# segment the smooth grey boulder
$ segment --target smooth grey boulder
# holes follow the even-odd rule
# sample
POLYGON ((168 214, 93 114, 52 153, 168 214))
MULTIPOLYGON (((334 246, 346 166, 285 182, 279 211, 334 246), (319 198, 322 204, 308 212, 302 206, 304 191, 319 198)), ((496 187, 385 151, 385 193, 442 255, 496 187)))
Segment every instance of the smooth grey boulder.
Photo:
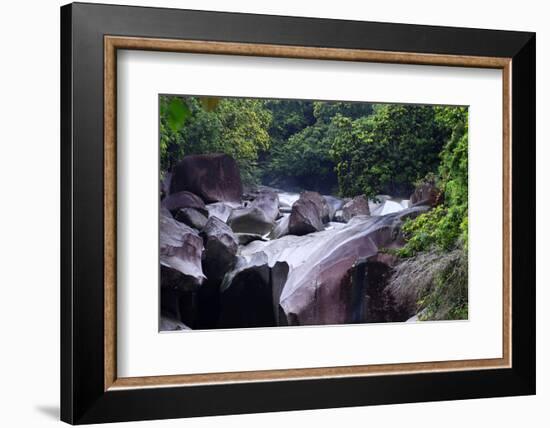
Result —
POLYGON ((238 249, 238 241, 230 227, 215 216, 209 218, 201 233, 203 237, 205 247, 203 264, 205 272, 209 280, 214 281, 221 281, 224 275, 234 267, 236 260, 236 256, 238 249))
POLYGON ((287 277, 289 269, 288 264, 279 261, 271 267, 265 254, 258 253, 252 258, 240 258, 234 270, 226 276, 220 288, 221 294, 221 309, 218 328, 267 327, 279 325, 279 297, 287 277))
POLYGON ((324 226, 330 219, 330 213, 328 205, 325 199, 317 192, 306 191, 302 193, 297 201, 293 204, 289 219, 289 234, 298 235, 303 235, 318 231, 323 230, 324 226))
POLYGON ((210 154, 192 155, 186 156, 174 167, 170 184, 170 192, 175 193, 181 191, 189 191, 201 197, 206 203, 219 202, 240 202, 243 191, 239 168, 236 162, 231 156, 219 153, 220 154, 210 154))
POLYGON ((218 218, 224 222, 226 222, 234 209, 241 208, 241 203, 235 203, 217 202, 215 203, 207 204, 206 208, 208 212, 208 217, 214 216, 218 218))
POLYGON ((193 208, 183 208, 178 210, 175 216, 175 219, 180 222, 182 222, 191 227, 200 231, 204 228, 208 220, 206 216, 199 211, 193 208))
POLYGON ((342 206, 342 212, 341 217, 346 223, 352 218, 358 215, 370 215, 370 212, 368 200, 364 195, 360 195, 355 197, 350 201, 346 203, 342 206))
POLYGON ((279 215, 279 203, 277 194, 271 191, 262 191, 257 194, 256 198, 248 203, 246 207, 233 210, 227 221, 234 232, 241 233, 249 233, 263 235, 267 234, 272 230, 275 221, 279 215))
POLYGON ((203 250, 203 242, 201 238, 195 230, 184 224, 178 222, 161 211, 160 220, 160 253, 161 275, 161 286, 175 289, 183 291, 191 291, 197 289, 203 282, 205 278, 202 269, 201 258, 203 250))
POLYGON ((264 253, 269 266, 273 266, 278 262, 286 262, 289 267, 289 272, 278 302, 280 308, 277 325, 316 325, 350 323, 355 319, 353 309, 360 306, 361 302, 352 291, 351 282, 355 267, 360 260, 376 255, 381 248, 396 248, 404 243, 400 228, 405 219, 414 217, 426 211, 429 207, 416 207, 382 217, 374 217, 359 215, 353 218, 347 224, 302 236, 289 235, 267 242, 254 241, 241 249, 240 256, 250 260, 264 253))
POLYGON ((204 215, 208 214, 206 207, 202 199, 196 195, 190 192, 186 191, 181 191, 179 192, 170 194, 161 201, 161 206, 165 207, 168 210, 174 215, 182 208, 191 208, 195 209, 204 215))

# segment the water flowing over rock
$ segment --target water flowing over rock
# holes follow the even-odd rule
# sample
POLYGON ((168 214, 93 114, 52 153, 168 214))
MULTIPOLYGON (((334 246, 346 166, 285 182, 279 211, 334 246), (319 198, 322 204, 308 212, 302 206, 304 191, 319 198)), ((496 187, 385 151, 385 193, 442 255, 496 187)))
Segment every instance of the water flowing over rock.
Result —
POLYGON ((243 233, 248 233, 264 235, 270 232, 274 225, 274 223, 279 214, 279 201, 276 193, 271 191, 262 191, 257 195, 255 199, 248 203, 246 207, 234 209, 227 220, 234 232, 243 233))
POLYGON ((204 256, 204 268, 207 276, 210 281, 221 281, 226 272, 230 271, 235 265, 238 246, 238 242, 233 232, 226 224, 216 217, 210 217, 207 222, 201 233, 204 238, 205 247, 204 256))
POLYGON ((348 202, 346 199, 342 199, 334 196, 328 195, 323 195, 323 197, 327 203, 327 204, 329 208, 329 219, 331 222, 334 218, 337 211, 341 210, 344 205, 348 202))
POLYGON ((378 216, 382 216, 398 212, 404 209, 403 205, 401 203, 394 200, 386 200, 378 205, 371 214, 378 216))
POLYGON ((276 223, 275 226, 271 232, 269 236, 270 239, 277 239, 281 237, 289 234, 289 232, 290 214, 283 214, 283 218, 282 216, 276 223))
POLYGON ((174 216, 177 212, 177 211, 183 208, 191 208, 195 209, 204 215, 207 215, 207 210, 205 205, 202 199, 196 195, 190 192, 186 191, 181 191, 176 193, 172 193, 162 200, 161 205, 170 211, 174 216))
POLYGON ((240 202, 243 189, 239 169, 236 162, 231 156, 224 154, 204 154, 185 156, 174 168, 170 185, 170 192, 174 193, 185 190, 194 193, 203 199, 206 203, 219 202, 240 202))
POLYGON ((172 218, 161 214, 160 219, 160 260, 161 268, 161 284, 165 287, 170 287, 182 290, 192 290, 197 288, 201 285, 205 278, 201 265, 201 257, 203 249, 203 244, 202 240, 196 231, 184 224, 178 222, 172 218))
POLYGON ((207 222, 207 217, 197 210, 193 208, 181 208, 176 214, 174 218, 178 221, 182 222, 191 227, 200 231, 203 229, 207 222))
POLYGON ((325 199, 319 193, 307 191, 301 194, 299 199, 293 204, 289 220, 289 233, 295 235, 303 235, 318 231, 323 230, 324 224, 328 222, 330 218, 330 214, 329 207, 325 199))
POLYGON ((350 201, 346 203, 341 207, 342 213, 342 217, 346 223, 352 218, 358 215, 370 215, 369 203, 367 199, 364 195, 360 195, 355 197, 350 201))

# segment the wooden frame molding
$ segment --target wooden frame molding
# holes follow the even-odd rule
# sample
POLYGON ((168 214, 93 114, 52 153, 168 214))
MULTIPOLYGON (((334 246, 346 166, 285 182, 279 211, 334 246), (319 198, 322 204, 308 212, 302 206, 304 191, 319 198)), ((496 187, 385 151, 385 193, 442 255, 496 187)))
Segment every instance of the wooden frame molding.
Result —
POLYGON ((507 368, 511 368, 512 330, 511 307, 512 267, 511 263, 512 179, 511 149, 512 79, 512 62, 510 58, 428 54, 397 52, 242 43, 105 36, 104 41, 104 332, 104 391, 112 389, 195 385, 323 378, 353 377, 385 374, 389 375, 415 373, 507 368), (276 370, 121 378, 117 378, 116 355, 116 200, 116 84, 117 78, 116 67, 117 49, 122 49, 194 53, 314 59, 469 67, 501 69, 503 74, 503 257, 503 358, 414 363, 276 370))

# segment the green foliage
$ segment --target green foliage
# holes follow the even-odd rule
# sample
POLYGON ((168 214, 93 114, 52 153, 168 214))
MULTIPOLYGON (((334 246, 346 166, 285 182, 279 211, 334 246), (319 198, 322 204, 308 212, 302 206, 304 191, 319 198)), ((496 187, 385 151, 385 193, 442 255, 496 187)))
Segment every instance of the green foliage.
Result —
POLYGON ((311 102, 296 100, 265 100, 265 108, 271 112, 272 116, 272 121, 269 130, 269 134, 274 143, 284 143, 288 138, 315 123, 315 119, 313 115, 313 105, 311 102))
POLYGON ((315 101, 313 104, 313 112, 314 116, 318 122, 326 123, 330 123, 335 116, 338 115, 354 119, 371 115, 373 112, 373 105, 369 103, 345 102, 325 102, 315 101))
POLYGON ((191 115, 191 111, 185 102, 180 98, 176 97, 172 97, 161 104, 161 115, 165 117, 166 123, 172 132, 176 132, 180 131, 184 124, 186 119, 191 115))
POLYGON ((329 124, 319 124, 305 128, 299 132, 294 134, 285 142, 273 146, 271 152, 271 158, 266 170, 275 178, 270 181, 277 186, 281 179, 286 180, 291 177, 308 189, 318 190, 323 187, 336 185, 336 177, 334 173, 334 165, 330 157, 330 150, 331 144, 329 136, 329 124))
POLYGON ((174 163, 183 156, 182 143, 182 139, 180 132, 186 120, 190 114, 190 110, 186 103, 181 98, 168 96, 160 96, 160 119, 159 123, 160 131, 160 167, 162 172, 170 170, 174 163))
POLYGON ((430 106, 402 105, 376 105, 372 115, 353 120, 338 114, 333 119, 338 128, 332 147, 331 154, 336 167, 340 192, 343 196, 353 196, 361 193, 371 197, 381 193, 406 196, 413 191, 413 183, 430 172, 436 171, 439 161, 438 155, 449 134, 448 130, 437 121, 435 109, 430 106))
POLYGON ((333 119, 337 116, 353 119, 371 114, 373 110, 372 105, 367 103, 282 101, 269 101, 266 105, 272 110, 274 119, 270 133, 274 136, 272 148, 266 161, 264 178, 272 184, 286 186, 299 183, 298 187, 327 192, 333 192, 338 185, 334 162, 331 154, 332 144, 339 131, 333 119))
POLYGON ((264 106, 262 100, 246 99, 236 99, 208 97, 199 98, 195 97, 188 97, 183 101, 178 97, 161 97, 160 145, 161 149, 161 169, 165 171, 169 170, 185 155, 190 154, 213 153, 226 153, 235 158, 240 167, 242 179, 246 183, 257 182, 259 178, 258 159, 260 152, 269 150, 270 144, 270 139, 268 131, 271 121, 271 114, 264 106), (172 105, 175 99, 185 103, 190 112, 185 121, 185 125, 175 129, 170 124, 169 110, 163 110, 163 105, 172 105))
POLYGON ((441 163, 438 170, 437 185, 444 193, 444 204, 412 220, 408 220, 403 227, 403 232, 408 239, 406 244, 399 252, 401 256, 409 257, 421 251, 427 250, 433 247, 447 251, 456 246, 460 245, 467 249, 468 235, 468 139, 467 108, 445 108, 439 107, 437 113, 437 119, 442 125, 452 129, 451 135, 440 154, 441 163))

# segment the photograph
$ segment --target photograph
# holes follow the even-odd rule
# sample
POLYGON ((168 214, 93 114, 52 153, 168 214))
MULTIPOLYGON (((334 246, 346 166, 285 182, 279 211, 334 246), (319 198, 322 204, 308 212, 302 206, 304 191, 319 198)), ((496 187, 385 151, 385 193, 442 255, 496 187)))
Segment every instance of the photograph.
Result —
POLYGON ((159 107, 159 332, 176 331, 381 323, 468 320, 468 106, 380 103, 349 101, 247 98, 180 94, 159 94, 159 107))

